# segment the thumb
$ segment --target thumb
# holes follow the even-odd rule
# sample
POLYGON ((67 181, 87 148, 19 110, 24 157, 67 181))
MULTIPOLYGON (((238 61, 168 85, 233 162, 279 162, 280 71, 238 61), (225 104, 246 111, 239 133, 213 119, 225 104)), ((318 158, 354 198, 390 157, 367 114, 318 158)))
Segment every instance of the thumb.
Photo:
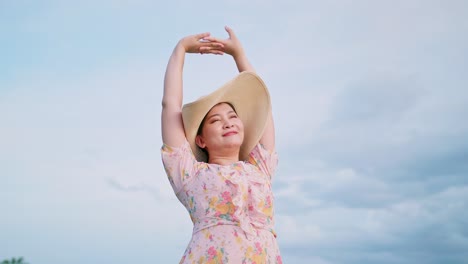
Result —
POLYGON ((231 39, 236 37, 234 32, 230 27, 226 26, 225 25, 225 30, 226 30, 228 34, 231 39))

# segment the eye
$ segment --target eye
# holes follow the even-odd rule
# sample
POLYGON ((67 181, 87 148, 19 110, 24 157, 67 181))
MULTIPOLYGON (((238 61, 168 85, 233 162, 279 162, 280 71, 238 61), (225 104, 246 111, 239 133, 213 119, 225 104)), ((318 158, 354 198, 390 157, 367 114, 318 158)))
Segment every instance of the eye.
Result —
POLYGON ((231 115, 230 118, 238 118, 238 116, 234 114, 235 115, 231 115))
POLYGON ((210 122, 210 124, 212 124, 218 121, 220 121, 220 119, 212 119, 210 122))

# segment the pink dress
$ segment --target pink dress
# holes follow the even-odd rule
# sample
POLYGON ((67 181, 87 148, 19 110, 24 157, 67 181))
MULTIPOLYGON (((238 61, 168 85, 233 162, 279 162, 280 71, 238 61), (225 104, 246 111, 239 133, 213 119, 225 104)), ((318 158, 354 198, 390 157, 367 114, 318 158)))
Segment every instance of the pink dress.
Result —
POLYGON ((181 203, 186 207, 194 224, 192 238, 182 258, 180 263, 224 263, 281 264, 282 262, 274 230, 274 213, 271 180, 277 165, 277 156, 276 152, 271 153, 258 143, 253 149, 247 162, 241 161, 228 165, 221 165, 197 162, 190 148, 189 144, 186 140, 183 145, 177 148, 164 145, 161 150, 163 163, 170 182, 176 195, 181 203))

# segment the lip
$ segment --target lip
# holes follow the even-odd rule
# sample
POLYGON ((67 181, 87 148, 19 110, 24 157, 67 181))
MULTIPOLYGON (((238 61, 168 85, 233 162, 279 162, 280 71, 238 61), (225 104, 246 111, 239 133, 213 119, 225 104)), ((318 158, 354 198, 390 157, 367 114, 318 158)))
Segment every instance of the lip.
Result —
POLYGON ((228 132, 223 134, 222 136, 225 137, 235 135, 239 133, 235 131, 230 131, 228 132))

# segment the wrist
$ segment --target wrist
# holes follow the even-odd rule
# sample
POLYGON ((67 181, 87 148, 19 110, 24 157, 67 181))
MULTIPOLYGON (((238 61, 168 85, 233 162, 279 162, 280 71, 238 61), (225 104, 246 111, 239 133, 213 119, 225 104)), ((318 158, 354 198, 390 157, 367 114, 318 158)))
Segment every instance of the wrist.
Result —
POLYGON ((182 40, 180 40, 175 47, 173 53, 181 54, 185 54, 187 52, 185 47, 183 43, 182 44, 182 40))
POLYGON ((184 39, 180 39, 175 48, 179 50, 183 50, 184 52, 186 51, 185 46, 183 42, 184 42, 184 39))
POLYGON ((244 51, 242 50, 239 51, 235 53, 231 54, 233 58, 235 61, 239 61, 246 60, 247 58, 247 57, 244 51))

